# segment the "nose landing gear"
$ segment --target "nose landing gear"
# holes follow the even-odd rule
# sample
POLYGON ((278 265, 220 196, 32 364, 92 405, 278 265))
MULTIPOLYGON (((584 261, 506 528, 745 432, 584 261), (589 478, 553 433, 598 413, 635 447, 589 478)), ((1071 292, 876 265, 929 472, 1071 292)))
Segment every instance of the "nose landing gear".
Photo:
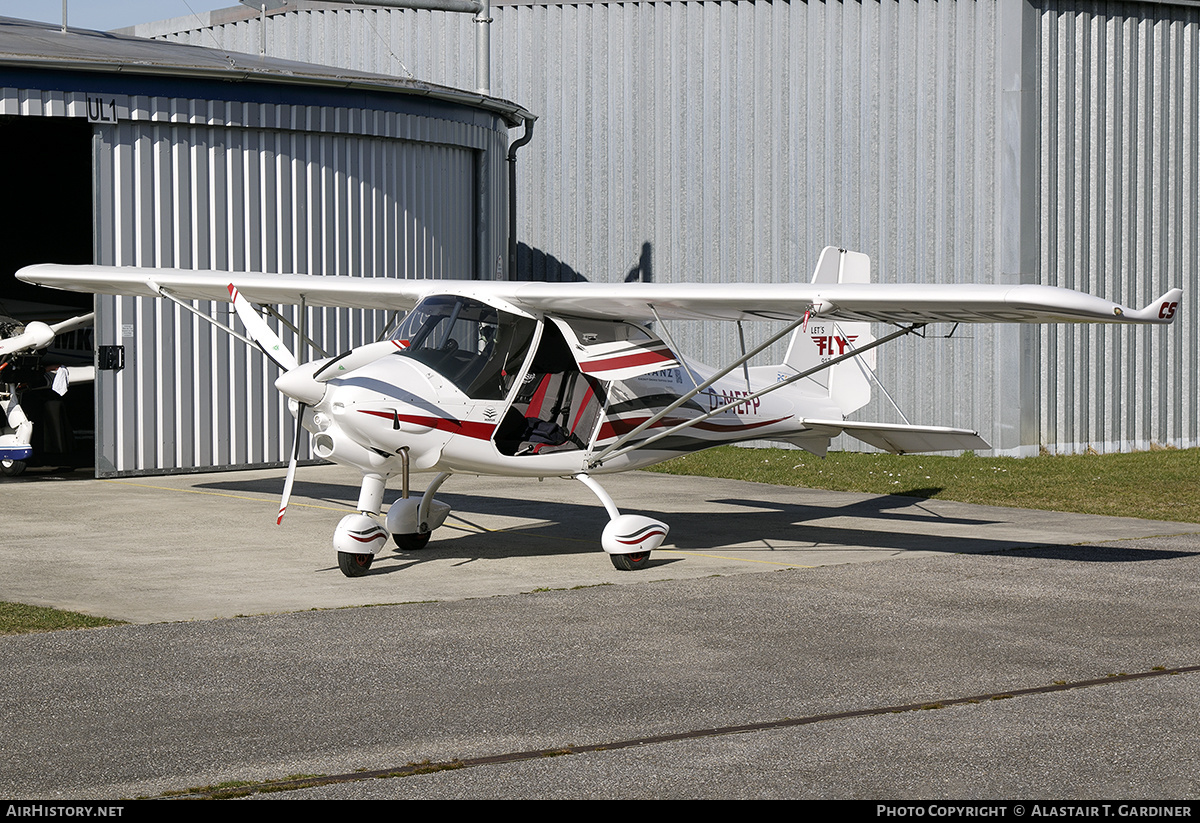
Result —
POLYGON ((383 527, 374 518, 381 510, 386 477, 376 474, 364 474, 358 505, 359 514, 345 516, 335 530, 334 547, 338 552, 339 568, 348 578, 367 575, 375 555, 383 549, 390 535, 399 549, 406 551, 421 550, 428 544, 433 531, 442 526, 451 510, 450 506, 434 498, 435 491, 452 475, 448 472, 437 475, 420 498, 408 497, 407 466, 407 452, 403 452, 404 477, 403 496, 390 506, 383 527))

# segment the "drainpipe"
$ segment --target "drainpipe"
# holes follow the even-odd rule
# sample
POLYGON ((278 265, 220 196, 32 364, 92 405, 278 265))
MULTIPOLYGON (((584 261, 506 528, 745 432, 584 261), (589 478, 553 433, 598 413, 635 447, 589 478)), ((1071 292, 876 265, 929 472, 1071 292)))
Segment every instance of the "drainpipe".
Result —
POLYGON ((490 96, 490 25, 493 21, 490 15, 490 0, 481 0, 479 12, 473 20, 477 24, 476 35, 476 91, 482 94, 490 96))
MULTIPOLYGON (((490 15, 490 0, 368 0, 364 3, 359 0, 332 0, 344 4, 351 4, 360 8, 364 5, 470 13, 475 13, 476 33, 476 92, 490 97, 490 25, 493 21, 490 15)), ((521 138, 511 144, 507 157, 509 168, 509 279, 514 279, 516 271, 517 243, 515 234, 516 224, 516 151, 531 140, 534 116, 524 116, 524 132, 521 138)), ((259 9, 264 18, 267 11, 288 7, 287 0, 239 0, 242 4, 259 9)), ((64 27, 65 23, 65 4, 64 0, 64 27)), ((263 30, 265 38, 265 24, 263 30)))
POLYGON ((509 253, 508 280, 517 280, 517 239, 516 235, 517 225, 517 194, 516 151, 531 140, 535 118, 531 116, 523 117, 524 128, 522 137, 511 144, 507 155, 509 175, 509 208, 508 233, 509 253))

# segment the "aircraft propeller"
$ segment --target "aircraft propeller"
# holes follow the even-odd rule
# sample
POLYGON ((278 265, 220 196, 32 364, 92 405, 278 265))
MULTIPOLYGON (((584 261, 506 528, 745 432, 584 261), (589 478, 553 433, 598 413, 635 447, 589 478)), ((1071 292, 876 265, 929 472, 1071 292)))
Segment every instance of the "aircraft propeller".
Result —
POLYGON ((277 389, 297 403, 296 423, 291 454, 276 524, 281 523, 289 502, 297 467, 305 410, 318 404, 325 394, 325 383, 390 353, 404 348, 404 344, 397 341, 386 340, 355 348, 329 359, 300 364, 294 355, 233 284, 228 284, 228 291, 235 310, 246 329, 249 337, 260 350, 284 371, 274 383, 277 389))
MULTIPOLYGON (((243 297, 234 285, 230 284, 228 289, 235 311, 245 327, 250 338, 266 356, 284 370, 284 376, 299 369, 299 364, 295 356, 255 310, 248 300, 243 297)), ((281 523, 288 505, 296 471, 303 428, 303 418, 307 403, 294 397, 298 404, 292 448, 279 510, 277 518, 277 525, 281 523)))
POLYGON ((21 334, 8 338, 0 339, 0 356, 25 350, 36 351, 49 347, 57 334, 91 323, 94 318, 94 313, 85 314, 52 325, 39 321, 33 321, 26 325, 25 329, 21 334))

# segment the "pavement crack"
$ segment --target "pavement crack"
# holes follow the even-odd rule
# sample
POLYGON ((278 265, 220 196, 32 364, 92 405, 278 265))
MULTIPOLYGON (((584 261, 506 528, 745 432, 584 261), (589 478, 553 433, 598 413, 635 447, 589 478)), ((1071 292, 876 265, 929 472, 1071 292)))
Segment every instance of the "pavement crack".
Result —
POLYGON ((938 699, 916 703, 877 707, 736 725, 700 729, 578 746, 566 746, 436 762, 429 760, 408 763, 397 767, 335 775, 305 775, 273 781, 231 783, 167 792, 155 799, 232 799, 260 793, 283 792, 367 780, 396 778, 489 765, 527 761, 569 755, 611 751, 703 738, 789 728, 826 722, 909 712, 934 710, 959 705, 971 705, 1026 696, 1106 686, 1137 680, 1199 672, 1200 665, 1170 668, 1155 666, 1149 671, 1129 673, 1111 673, 1099 678, 1076 681, 1057 681, 1053 684, 963 697, 938 699))

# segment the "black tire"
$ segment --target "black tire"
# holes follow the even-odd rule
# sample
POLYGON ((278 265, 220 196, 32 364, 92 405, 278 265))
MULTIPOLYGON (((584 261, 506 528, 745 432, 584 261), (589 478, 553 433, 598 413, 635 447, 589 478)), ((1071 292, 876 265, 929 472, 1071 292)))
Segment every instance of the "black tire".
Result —
POLYGON ((368 554, 359 554, 343 552, 338 552, 338 556, 339 566, 344 575, 348 577, 358 577, 365 576, 368 572, 374 559, 374 555, 368 554))
POLYGON ((629 554, 611 554, 609 555, 614 567, 618 570, 625 571, 638 571, 647 568, 649 564, 651 552, 647 551, 629 554))
POLYGON ((402 534, 393 534, 393 539, 398 549, 408 551, 417 551, 425 548, 428 544, 432 536, 432 532, 424 532, 426 533, 402 534))
POLYGON ((20 475, 26 470, 26 461, 22 460, 2 460, 0 463, 0 473, 8 477, 15 477, 20 475))

